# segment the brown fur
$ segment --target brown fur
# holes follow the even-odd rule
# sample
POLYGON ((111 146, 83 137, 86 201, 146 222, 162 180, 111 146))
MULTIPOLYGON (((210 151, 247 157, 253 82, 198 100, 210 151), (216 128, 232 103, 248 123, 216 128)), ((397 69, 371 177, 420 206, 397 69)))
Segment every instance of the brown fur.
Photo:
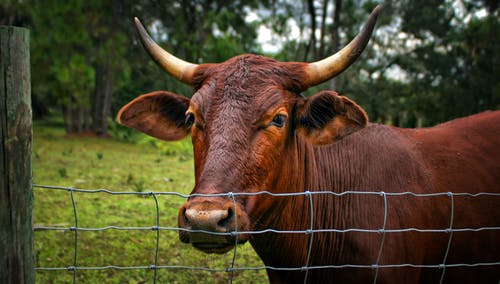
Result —
MULTIPOLYGON (((368 123, 364 111, 352 101, 333 92, 324 92, 307 99, 298 95, 304 88, 304 63, 281 63, 261 56, 243 55, 219 64, 201 65, 195 75, 197 90, 190 102, 189 111, 196 116, 191 132, 194 148, 196 184, 193 193, 255 192, 263 190, 274 192, 330 191, 341 192, 345 190, 424 193, 445 192, 500 192, 500 112, 489 112, 457 120, 431 128, 412 130, 368 123), (276 114, 287 114, 282 128, 271 123, 276 114)), ((308 197, 274 197, 260 195, 237 198, 236 210, 237 222, 232 218, 224 218, 220 223, 210 222, 215 231, 250 230, 276 229, 281 230, 305 230, 309 228, 310 209, 308 197)), ((382 228, 384 212, 383 195, 347 195, 339 197, 316 194, 313 198, 314 210, 314 229, 382 228)), ((309 265, 376 264, 382 234, 349 232, 345 233, 315 233, 309 265)), ((405 196, 387 196, 387 229, 415 228, 424 229, 447 229, 450 225, 451 204, 449 196, 431 197, 405 196)), ((386 233, 380 264, 442 264, 449 237, 449 233, 386 233)), ((238 236, 239 243, 249 240, 266 265, 278 267, 300 267, 305 266, 310 235, 268 233, 238 236)), ((499 262, 500 251, 498 245, 499 231, 454 232, 447 263, 499 262)), ((499 200, 493 197, 455 197, 453 228, 475 228, 483 226, 497 226, 500 219, 499 200)), ((309 283, 365 283, 374 281, 375 269, 346 268, 309 270, 309 283)), ((438 283, 442 270, 437 268, 384 268, 379 270, 378 283, 438 283)), ((499 267, 446 268, 445 283, 496 283, 500 278, 499 267)), ((186 228, 206 228, 208 224, 186 219, 185 211, 194 208, 229 210, 230 198, 193 197, 180 209, 179 226, 186 228)), ((235 241, 234 237, 202 237, 181 231, 181 240, 191 242, 203 251, 220 253, 230 250, 235 241)), ((303 282, 305 272, 268 270, 270 281, 274 283, 303 282)), ((138 121, 122 122, 146 132, 152 127, 140 119, 149 115, 135 115, 136 109, 143 110, 145 106, 135 107, 132 102, 121 110, 121 117, 136 117, 138 121)), ((156 114, 158 125, 174 125, 185 117, 171 116, 188 110, 181 104, 170 104, 172 114, 156 114)), ((177 125, 177 130, 153 135, 169 141, 171 132, 178 134, 186 125, 177 125)), ((172 93, 166 101, 182 101, 172 93)))

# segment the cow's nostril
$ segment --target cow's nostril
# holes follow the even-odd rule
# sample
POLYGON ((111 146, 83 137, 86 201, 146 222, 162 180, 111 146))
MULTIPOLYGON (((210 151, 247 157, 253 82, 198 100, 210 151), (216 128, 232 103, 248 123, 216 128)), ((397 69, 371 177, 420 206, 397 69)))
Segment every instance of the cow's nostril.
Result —
POLYGON ((227 211, 227 217, 224 218, 219 221, 218 221, 217 225, 220 227, 226 227, 230 221, 233 217, 233 211, 230 207, 227 211))

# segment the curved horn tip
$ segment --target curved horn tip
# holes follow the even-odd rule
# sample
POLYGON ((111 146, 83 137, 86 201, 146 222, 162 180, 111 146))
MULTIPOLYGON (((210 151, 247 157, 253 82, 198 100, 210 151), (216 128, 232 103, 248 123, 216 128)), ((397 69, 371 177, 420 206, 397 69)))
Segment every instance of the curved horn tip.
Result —
POLYGON ((373 10, 359 34, 348 44, 336 53, 324 59, 308 64, 306 72, 308 76, 306 85, 310 87, 324 82, 334 77, 342 72, 346 69, 359 57, 366 46, 371 36, 373 30, 375 26, 378 15, 381 9, 381 5, 377 5, 373 10))
POLYGON ((368 22, 373 18, 374 21, 376 21, 378 17, 378 15, 379 15, 382 8, 382 7, 380 4, 376 6, 372 11, 369 16, 369 20, 366 22, 368 22))
POLYGON ((193 63, 187 62, 174 56, 159 46, 150 36, 145 28, 137 17, 134 17, 135 24, 139 34, 142 43, 145 48, 150 55, 156 63, 160 65, 165 71, 178 80, 187 84, 192 85, 193 74, 198 65, 193 63))
POLYGON ((136 27, 140 26, 144 27, 144 26, 139 18, 135 16, 134 19, 134 20, 136 27))
POLYGON ((139 32, 144 31, 146 34, 147 32, 144 26, 138 17, 134 17, 134 22, 136 27, 139 32))

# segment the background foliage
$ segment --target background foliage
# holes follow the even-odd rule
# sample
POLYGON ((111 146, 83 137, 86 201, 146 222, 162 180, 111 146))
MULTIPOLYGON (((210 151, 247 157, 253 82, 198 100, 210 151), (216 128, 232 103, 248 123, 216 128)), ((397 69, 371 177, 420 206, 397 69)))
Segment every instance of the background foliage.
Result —
POLYGON ((219 62, 241 53, 267 54, 279 60, 294 61, 313 61, 329 55, 347 43, 358 31, 374 6, 383 2, 383 9, 374 37, 360 60, 336 79, 308 91, 306 96, 325 88, 334 89, 357 100, 368 112, 372 121, 411 127, 433 125, 453 118, 491 109, 498 109, 500 105, 500 87, 498 78, 500 61, 498 1, 448 0, 359 1, 349 0, 271 0, 233 1, 214 0, 120 1, 76 0, 62 1, 50 0, 6 0, 0 6, 0 23, 28 26, 32 31, 33 100, 36 116, 42 118, 53 110, 65 117, 66 131, 72 133, 91 132, 98 135, 107 136, 114 119, 119 108, 138 94, 164 88, 190 97, 192 89, 168 77, 149 59, 139 42, 133 24, 133 17, 138 16, 161 45, 179 57, 195 63, 219 62), (263 35, 270 31, 272 49, 263 48, 263 35))

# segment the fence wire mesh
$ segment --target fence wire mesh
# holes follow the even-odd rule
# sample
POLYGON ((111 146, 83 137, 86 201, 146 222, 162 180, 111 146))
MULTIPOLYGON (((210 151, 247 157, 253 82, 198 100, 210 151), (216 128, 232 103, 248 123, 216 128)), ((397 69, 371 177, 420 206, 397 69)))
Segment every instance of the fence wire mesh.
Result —
MULTIPOLYGON (((304 271, 304 283, 307 282, 309 270, 355 268, 372 269, 376 272, 372 283, 376 283, 381 268, 436 268, 441 270, 440 284, 444 281, 446 268, 492 266, 500 266, 500 258, 498 261, 467 263, 447 263, 448 256, 454 233, 465 232, 498 231, 500 226, 484 226, 473 228, 454 228, 455 208, 455 197, 489 197, 496 198, 500 197, 500 193, 482 192, 477 193, 455 192, 444 192, 424 194, 409 192, 388 193, 381 191, 344 191, 339 193, 330 191, 310 191, 287 193, 275 193, 264 191, 250 193, 246 192, 209 194, 193 194, 189 195, 176 192, 123 192, 104 189, 83 189, 68 187, 33 184, 33 187, 43 190, 56 190, 69 192, 73 211, 74 226, 35 226, 34 231, 65 231, 74 232, 73 260, 71 265, 64 267, 35 267, 35 271, 68 271, 73 272, 73 283, 77 282, 76 273, 80 270, 153 270, 153 283, 157 282, 157 271, 161 269, 202 271, 211 272, 227 272, 232 283, 235 271, 271 270, 284 271, 304 271), (281 197, 305 196, 309 199, 310 212, 309 228, 305 230, 286 230, 268 229, 249 231, 238 231, 235 223, 235 230, 230 232, 215 232, 203 230, 193 230, 175 227, 160 227, 160 210, 158 197, 163 195, 180 197, 186 199, 197 196, 210 197, 228 197, 232 200, 234 207, 233 213, 236 214, 236 197, 241 196, 248 196, 265 195, 281 197), (160 231, 185 231, 191 233, 201 233, 224 236, 252 235, 269 233, 284 234, 308 234, 308 249, 306 261, 302 267, 281 267, 269 266, 241 267, 235 266, 237 251, 238 238, 235 238, 235 244, 230 265, 224 268, 218 268, 176 265, 158 265, 158 258, 160 247, 160 231), (95 266, 80 266, 78 262, 78 231, 108 231, 110 230, 125 231, 156 231, 154 257, 154 262, 149 265, 137 266, 119 266, 115 265, 95 266), (92 227, 79 227, 78 214, 74 193, 121 195, 149 196, 154 200, 155 208, 155 219, 152 226, 114 226, 92 227), (365 195, 380 196, 383 200, 383 225, 377 229, 353 228, 342 229, 328 228, 317 229, 313 228, 314 220, 314 213, 313 198, 317 195, 329 195, 337 197, 349 195, 365 195), (310 265, 312 248, 315 234, 320 233, 351 233, 349 232, 373 233, 382 235, 375 263, 357 264, 322 265, 320 266, 310 265), (450 211, 449 227, 441 229, 426 229, 413 227, 394 229, 387 229, 388 207, 387 196, 438 197, 449 197, 450 211), (448 234, 447 246, 441 263, 429 264, 404 263, 388 264, 380 264, 387 234, 407 232, 432 233, 444 233, 448 234)), ((236 223, 237 218, 233 216, 236 223)))

